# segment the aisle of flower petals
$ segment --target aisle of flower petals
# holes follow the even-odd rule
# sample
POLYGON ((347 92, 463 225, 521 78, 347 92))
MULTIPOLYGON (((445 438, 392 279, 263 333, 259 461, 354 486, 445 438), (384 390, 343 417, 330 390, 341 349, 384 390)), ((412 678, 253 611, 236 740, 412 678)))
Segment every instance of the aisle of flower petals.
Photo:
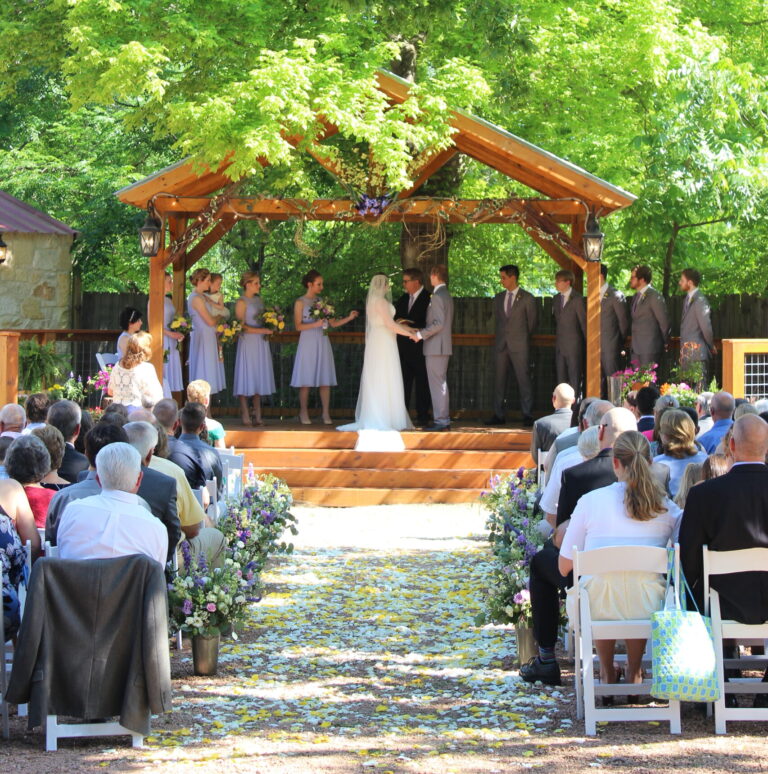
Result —
MULTIPOLYGON (((410 770, 409 762, 434 760, 437 770, 450 771, 455 759, 476 754, 508 764, 508 745, 513 744, 522 766, 534 765, 537 735, 570 731, 570 721, 561 710, 565 692, 526 685, 514 671, 502 669, 502 655, 514 653, 513 630, 500 627, 477 628, 472 624, 482 599, 481 589, 489 569, 483 543, 469 540, 447 543, 435 538, 434 545, 416 550, 392 547, 378 549, 305 547, 281 561, 267 573, 268 595, 253 609, 240 641, 223 645, 218 678, 184 678, 175 681, 174 713, 156 727, 145 756, 157 760, 209 761, 212 756, 249 757, 257 747, 261 754, 300 756, 302 746, 325 747, 357 756, 362 766, 381 771, 410 770)), ((189 675, 188 655, 178 667, 189 675)))

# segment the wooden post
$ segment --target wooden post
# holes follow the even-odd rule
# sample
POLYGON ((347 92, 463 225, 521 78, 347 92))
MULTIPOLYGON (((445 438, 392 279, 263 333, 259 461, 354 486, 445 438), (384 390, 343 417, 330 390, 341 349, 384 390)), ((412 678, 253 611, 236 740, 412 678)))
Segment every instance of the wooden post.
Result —
POLYGON ((601 335, 600 263, 590 261, 587 265, 587 331, 586 396, 601 396, 601 335))
POLYGON ((163 329, 164 307, 164 284, 165 280, 164 267, 166 250, 165 245, 165 227, 160 241, 163 246, 155 257, 149 259, 149 275, 148 323, 149 331, 153 338, 152 355, 151 361, 162 384, 163 377, 163 329))
POLYGON ((16 403, 18 390, 18 375, 19 361, 18 354, 20 333, 13 331, 0 331, 0 387, 2 404, 16 403))

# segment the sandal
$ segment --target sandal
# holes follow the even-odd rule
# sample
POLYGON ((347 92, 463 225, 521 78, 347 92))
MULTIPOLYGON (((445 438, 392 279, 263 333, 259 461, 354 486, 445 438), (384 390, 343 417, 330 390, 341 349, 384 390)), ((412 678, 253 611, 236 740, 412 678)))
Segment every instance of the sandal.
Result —
POLYGON ((253 426, 253 424, 251 418, 249 414, 241 414, 241 421, 243 425, 249 427, 253 426))

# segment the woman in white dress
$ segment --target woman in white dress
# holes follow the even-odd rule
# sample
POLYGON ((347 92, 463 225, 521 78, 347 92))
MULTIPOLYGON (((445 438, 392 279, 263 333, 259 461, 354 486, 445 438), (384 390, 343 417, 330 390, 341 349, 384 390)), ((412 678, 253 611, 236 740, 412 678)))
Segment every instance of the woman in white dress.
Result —
POLYGON ((368 439, 378 450, 383 444, 391 448, 404 448, 398 431, 413 428, 405 404, 402 374, 396 339, 396 335, 411 336, 415 330, 394 321, 394 307, 391 302, 390 278, 383 274, 375 274, 371 280, 366 303, 366 331, 364 360, 354 423, 338 427, 343 431, 357 431, 361 434, 356 449, 368 444, 363 434, 367 431, 378 431, 368 439), (387 440, 380 434, 385 431, 397 434, 397 438, 387 440))
POLYGON ((151 409, 163 396, 163 389, 158 379, 154 366, 149 362, 152 350, 152 336, 148 333, 139 331, 129 338, 126 347, 126 353, 112 370, 107 390, 108 394, 113 397, 113 401, 128 407, 129 413, 133 410, 141 408, 151 409))

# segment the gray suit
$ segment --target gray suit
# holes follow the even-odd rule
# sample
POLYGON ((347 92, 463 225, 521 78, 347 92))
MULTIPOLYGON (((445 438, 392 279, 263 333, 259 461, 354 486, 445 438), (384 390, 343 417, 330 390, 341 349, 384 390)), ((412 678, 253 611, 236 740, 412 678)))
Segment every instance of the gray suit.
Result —
POLYGON ((584 367, 584 361, 586 342, 586 310, 584 298, 572 289, 567 302, 563 306, 564 296, 559 293, 553 298, 553 311, 556 327, 555 353, 556 365, 556 376, 558 383, 568 383, 574 390, 578 397, 581 393, 581 384, 584 367))
POLYGON ((625 297, 622 293, 611 286, 606 284, 606 289, 601 298, 601 355, 602 377, 602 394, 607 396, 607 378, 620 369, 620 354, 624 346, 625 340, 629 333, 629 315, 625 297))
POLYGON ((538 459, 538 451, 544 452, 548 451, 560 433, 571 425, 572 411, 570 407, 556 409, 553 414, 537 419, 533 426, 531 441, 531 453, 535 463, 538 459))
POLYGON ((450 426, 449 397, 447 381, 447 371, 450 357, 452 353, 452 334, 453 302, 446 285, 439 285, 432 294, 426 315, 426 327, 419 332, 424 341, 423 350, 426 362, 427 372, 435 426, 450 426))
MULTIPOLYGON (((711 353, 714 348, 714 339, 711 321, 711 311, 709 303, 705 296, 697 288, 689 304, 687 294, 684 303, 681 319, 680 332, 680 364, 683 369, 690 363, 701 362, 705 373, 711 353)), ((706 372, 703 377, 706 381, 706 372)))
POLYGON ((506 289, 494 297, 495 331, 495 368, 494 413, 498 418, 504 418, 506 413, 504 406, 507 378, 510 364, 514 371, 520 394, 521 409, 524 417, 532 417, 533 393, 529 368, 530 358, 530 337, 538 325, 538 310, 536 299, 528 292, 518 286, 514 301, 511 305, 508 316, 505 310, 506 289))
POLYGON ((667 343, 670 329, 664 297, 650 285, 643 294, 637 293, 632 299, 630 309, 632 325, 631 331, 632 339, 632 359, 637 361, 642 365, 653 363, 660 363, 662 353, 667 343))

